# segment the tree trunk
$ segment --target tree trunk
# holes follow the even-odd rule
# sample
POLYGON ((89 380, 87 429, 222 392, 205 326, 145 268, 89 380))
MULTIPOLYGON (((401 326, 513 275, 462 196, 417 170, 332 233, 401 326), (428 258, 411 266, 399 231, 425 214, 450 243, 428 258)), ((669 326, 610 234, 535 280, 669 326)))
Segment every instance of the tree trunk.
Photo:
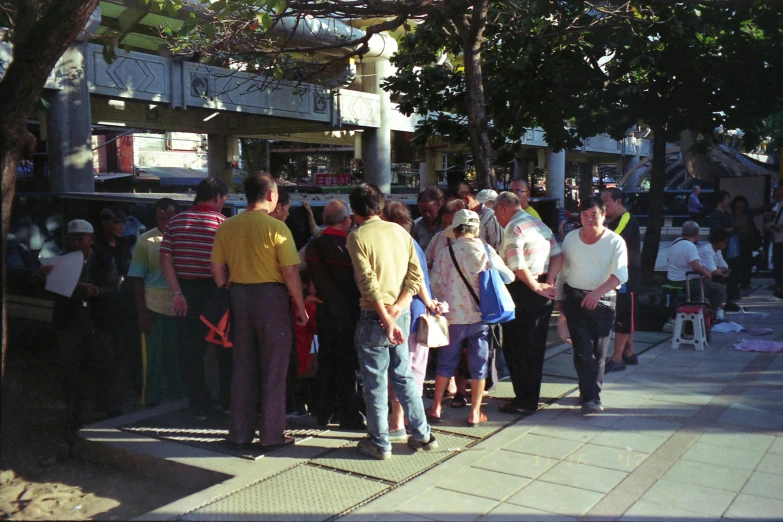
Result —
POLYGON ((12 203, 14 197, 17 165, 19 160, 29 156, 34 149, 35 139, 26 129, 26 119, 38 100, 48 76, 64 52, 77 37, 100 0, 59 0, 49 4, 42 16, 36 18, 37 13, 30 11, 20 11, 14 40, 13 56, 0 83, 0 158, 2 162, 2 228, 3 240, 2 255, 3 259, 2 320, 3 325, 2 350, 2 376, 4 377, 7 342, 7 324, 5 300, 5 276, 6 238, 9 229, 12 203))
POLYGON ((650 179, 650 192, 647 229, 646 229, 641 257, 641 269, 642 279, 646 281, 652 281, 660 245, 664 203, 666 142, 666 131, 663 125, 651 126, 653 133, 653 155, 650 179))
POLYGON ((488 124, 486 115, 481 60, 481 50, 488 6, 488 2, 479 0, 473 3, 474 12, 471 18, 469 36, 464 42, 463 46, 467 102, 468 129, 471 140, 471 147, 476 175, 478 189, 490 188, 496 189, 496 181, 492 161, 492 152, 488 134, 488 124))

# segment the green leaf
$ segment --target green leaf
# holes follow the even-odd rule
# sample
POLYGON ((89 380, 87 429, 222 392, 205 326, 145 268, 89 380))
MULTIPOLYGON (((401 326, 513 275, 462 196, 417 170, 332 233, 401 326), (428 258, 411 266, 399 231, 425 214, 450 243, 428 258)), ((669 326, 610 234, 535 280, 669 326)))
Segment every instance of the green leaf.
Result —
POLYGON ((276 65, 274 68, 273 73, 273 77, 274 75, 275 79, 280 80, 283 78, 284 73, 282 69, 278 66, 276 65))
POLYGON ((273 25, 273 20, 269 14, 264 12, 265 13, 256 13, 257 20, 264 31, 268 31, 273 25))
POLYGON ((273 5, 272 8, 276 13, 280 14, 284 12, 287 6, 286 0, 276 0, 273 5))
POLYGON ((212 3, 209 7, 210 10, 216 12, 224 10, 226 8, 227 2, 226 0, 219 0, 216 2, 212 3))

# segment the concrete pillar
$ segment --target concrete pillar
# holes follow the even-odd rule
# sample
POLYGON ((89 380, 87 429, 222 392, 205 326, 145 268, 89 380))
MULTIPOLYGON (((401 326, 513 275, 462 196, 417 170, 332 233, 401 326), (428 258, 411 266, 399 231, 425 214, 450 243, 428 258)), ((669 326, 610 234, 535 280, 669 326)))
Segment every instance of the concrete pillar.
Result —
POLYGON ((373 62, 366 63, 365 74, 365 86, 369 87, 368 91, 379 95, 380 126, 376 128, 366 128, 362 137, 362 157, 364 161, 364 180, 379 187, 382 192, 389 194, 391 190, 391 107, 390 94, 381 88, 383 79, 394 74, 395 70, 391 65, 388 59, 380 58, 373 62))
POLYGON ((419 166, 420 182, 420 191, 430 186, 437 185, 436 160, 436 154, 434 151, 426 149, 425 152, 425 161, 421 162, 419 166))
POLYGON ((208 169, 209 176, 217 177, 227 183, 230 192, 233 186, 232 171, 228 165, 229 159, 228 153, 229 151, 228 142, 228 137, 224 135, 214 134, 208 134, 208 147, 207 151, 208 169))
POLYGON ((91 114, 86 69, 86 43, 78 43, 70 46, 63 55, 58 65, 66 74, 62 75, 62 91, 46 91, 44 95, 51 107, 47 120, 47 138, 50 190, 54 192, 94 192, 91 133, 91 114))
POLYGON ((563 208, 564 201, 565 179, 565 151, 555 152, 550 149, 546 149, 546 196, 552 198, 557 198, 560 202, 560 208, 563 208))
POLYGON ((547 154, 550 149, 539 148, 537 151, 537 167, 543 169, 547 163, 547 154))
POLYGON ((362 159, 362 141, 363 131, 356 131, 354 134, 354 159, 362 159))

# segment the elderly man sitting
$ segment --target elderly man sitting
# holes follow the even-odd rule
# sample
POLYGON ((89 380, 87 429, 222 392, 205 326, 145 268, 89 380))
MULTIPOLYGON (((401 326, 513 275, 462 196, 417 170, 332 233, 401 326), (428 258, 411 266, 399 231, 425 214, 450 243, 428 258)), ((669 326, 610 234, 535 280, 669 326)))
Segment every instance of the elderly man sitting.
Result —
POLYGON ((683 283, 687 280, 690 286, 691 295, 695 298, 699 293, 698 278, 700 274, 704 279, 704 291, 705 297, 714 313, 717 320, 723 320, 723 308, 727 299, 726 289, 724 285, 712 282, 712 272, 702 264, 696 244, 699 236, 699 225, 691 220, 683 224, 681 236, 673 242, 668 255, 668 270, 667 277, 669 281, 683 283), (695 272, 698 274, 688 274, 688 272, 695 272))

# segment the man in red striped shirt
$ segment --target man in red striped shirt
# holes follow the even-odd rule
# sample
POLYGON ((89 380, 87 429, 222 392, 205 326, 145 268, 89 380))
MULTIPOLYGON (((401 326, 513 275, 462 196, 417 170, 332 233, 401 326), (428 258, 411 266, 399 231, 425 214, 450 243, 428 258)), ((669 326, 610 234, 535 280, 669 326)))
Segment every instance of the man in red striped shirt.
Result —
MULTIPOLYGON (((207 303, 215 294, 216 288, 212 278, 210 261, 216 230, 226 218, 221 212, 227 196, 227 185, 218 178, 210 177, 199 182, 193 207, 173 217, 164 233, 160 251, 163 274, 173 293, 172 312, 179 317, 178 326, 179 361, 186 386, 191 411, 196 418, 205 419, 209 411, 211 402, 205 381, 204 357, 206 348, 205 329, 199 318, 207 303)), ((224 368, 229 367, 227 361, 221 361, 221 400, 229 390, 224 368)))

